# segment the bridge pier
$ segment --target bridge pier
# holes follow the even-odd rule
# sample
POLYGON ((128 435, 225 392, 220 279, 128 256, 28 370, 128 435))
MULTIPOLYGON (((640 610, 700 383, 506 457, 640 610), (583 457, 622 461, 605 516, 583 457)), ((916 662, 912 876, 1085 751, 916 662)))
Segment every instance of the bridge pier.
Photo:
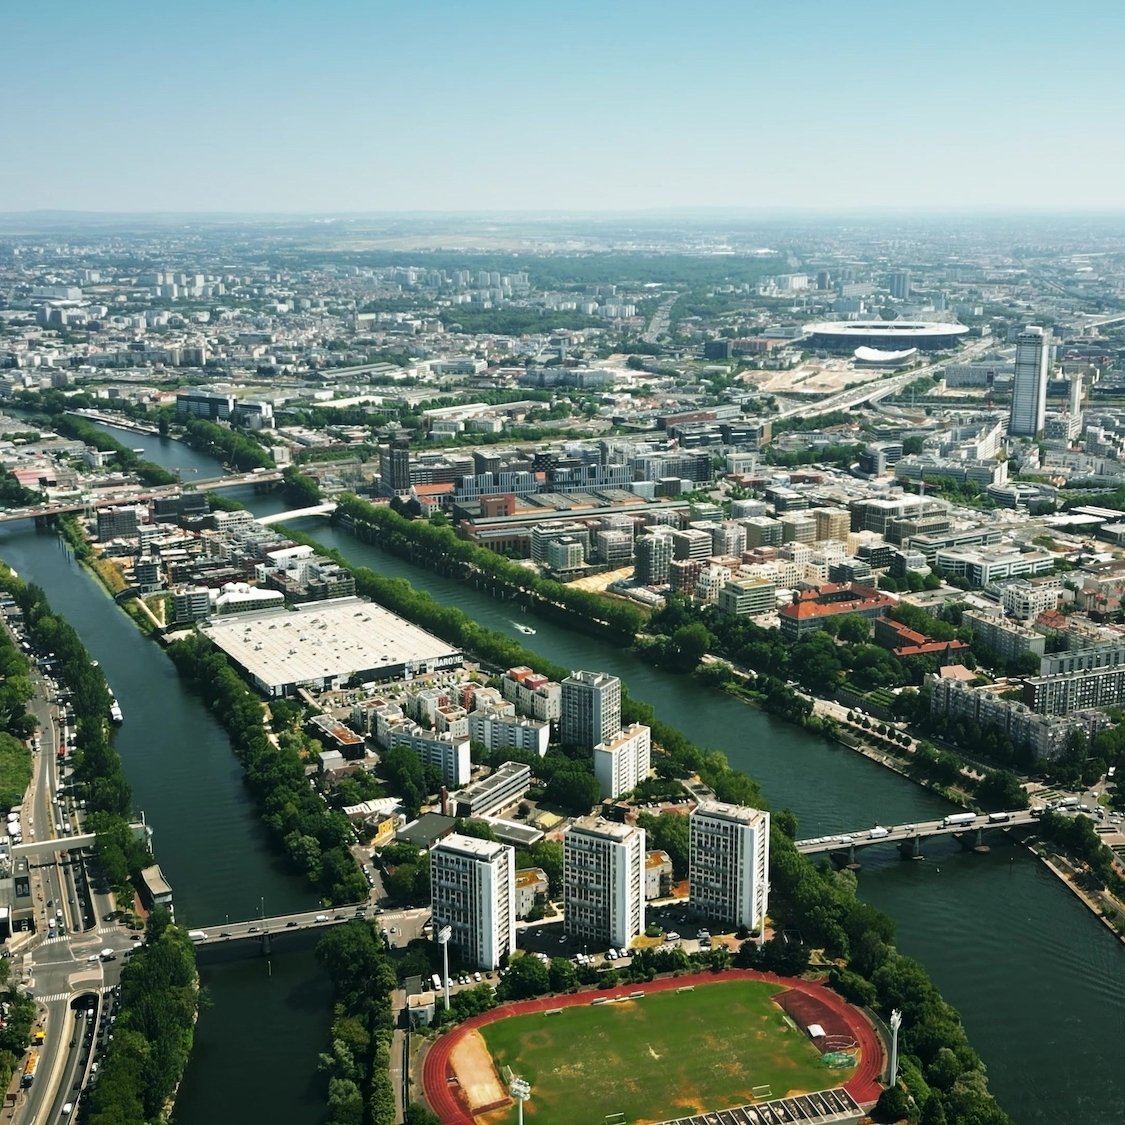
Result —
POLYGON ((271 952, 271 935, 268 929, 261 934, 261 951, 264 956, 268 956, 271 952))
POLYGON ((912 837, 901 841, 898 846, 899 852, 903 859, 914 860, 920 860, 924 858, 921 845, 921 837, 916 834, 912 837))

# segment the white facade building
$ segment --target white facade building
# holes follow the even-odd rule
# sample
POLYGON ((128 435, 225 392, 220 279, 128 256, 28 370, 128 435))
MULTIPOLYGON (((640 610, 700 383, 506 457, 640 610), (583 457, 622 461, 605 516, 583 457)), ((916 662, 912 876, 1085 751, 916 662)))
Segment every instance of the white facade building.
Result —
POLYGON ((435 934, 448 925, 452 931, 450 944, 467 963, 486 970, 497 969, 502 958, 515 950, 516 919, 515 852, 511 846, 453 833, 437 843, 431 851, 432 916, 435 934))
POLYGON ((648 776, 651 760, 651 729, 643 724, 634 724, 620 732, 613 738, 596 746, 593 751, 595 775, 598 781, 602 800, 615 798, 633 789, 648 776))
POLYGON ((610 947, 625 948, 645 929, 645 891, 646 835, 643 829, 592 818, 574 823, 564 834, 564 901, 566 934, 598 948, 610 947))
POLYGON ((1042 327, 1030 325, 1017 337, 1016 352, 1008 435, 1034 437, 1044 429, 1049 359, 1049 337, 1042 327))
POLYGON ((695 913, 729 926, 761 929, 768 910, 770 813, 752 808, 715 801, 703 801, 690 815, 689 868, 690 904, 695 913))

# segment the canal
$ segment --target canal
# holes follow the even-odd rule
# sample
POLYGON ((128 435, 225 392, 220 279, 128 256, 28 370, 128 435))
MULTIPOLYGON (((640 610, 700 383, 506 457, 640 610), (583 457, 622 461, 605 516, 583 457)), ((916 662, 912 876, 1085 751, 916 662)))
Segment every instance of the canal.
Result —
MULTIPOLYGON (((1125 950, 1024 850, 997 839, 988 857, 961 853, 951 842, 930 844, 925 862, 903 863, 891 848, 861 852, 860 894, 896 919, 899 947, 922 962, 949 1000, 962 1012, 972 1042, 987 1063, 994 1092, 1020 1125, 1073 1119, 1101 1125, 1125 1121, 1125 1076, 1116 1065, 1125 1001, 1125 950)), ((168 660, 61 551, 53 537, 16 523, 0 533, 0 556, 44 587, 54 606, 69 618, 101 661, 126 713, 117 741, 137 798, 155 829, 155 846, 186 920, 256 912, 263 894, 267 911, 308 902, 308 891, 278 866, 262 834, 222 732, 196 700, 181 690, 168 660)), ((759 780, 774 807, 795 810, 805 836, 922 818, 949 807, 933 795, 859 757, 688 680, 650 667, 623 651, 530 617, 537 634, 522 638, 513 628, 510 608, 361 543, 313 518, 295 525, 358 564, 400 577, 489 626, 506 631, 555 664, 613 672, 664 719, 759 780)), ((326 1038, 328 996, 310 955, 274 959, 272 978, 259 963, 206 968, 204 983, 214 1002, 203 1013, 176 1115, 177 1125, 202 1125, 217 1118, 310 1123, 319 1119, 317 1088, 309 1079, 326 1038)), ((114 436, 182 474, 215 475, 215 462, 173 442, 114 430, 114 436)), ((281 496, 242 488, 227 493, 261 514, 285 510, 281 496)))

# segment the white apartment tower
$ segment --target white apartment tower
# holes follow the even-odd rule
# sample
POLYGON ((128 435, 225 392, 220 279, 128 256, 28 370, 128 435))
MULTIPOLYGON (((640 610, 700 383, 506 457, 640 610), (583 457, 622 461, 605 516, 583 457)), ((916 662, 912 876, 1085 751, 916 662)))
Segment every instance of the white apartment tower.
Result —
POLYGON ((690 902, 692 909, 701 916, 732 927, 761 928, 768 910, 769 878, 769 812, 716 801, 703 801, 690 815, 689 868, 690 902))
POLYGON ((621 730, 621 686, 619 678, 603 673, 575 671, 561 683, 560 741, 564 744, 578 746, 590 750, 599 744, 613 739, 621 730))
POLYGON ((1017 337, 1015 362, 1009 425, 1009 435, 1013 437, 1034 437, 1043 430, 1045 423, 1045 410, 1049 362, 1049 335, 1039 326, 1029 325, 1017 337))
POLYGON ((502 958, 515 950, 516 913, 515 851, 511 846, 454 833, 436 843, 431 852, 432 915, 435 935, 445 925, 452 929, 450 944, 467 963, 485 970, 497 969, 502 958))
POLYGON ((651 732, 649 727, 642 724, 634 724, 619 732, 616 736, 596 746, 593 751, 594 771, 599 784, 601 799, 612 799, 630 791, 648 777, 651 763, 651 732))
POLYGON ((564 900, 566 933, 596 948, 626 948, 645 928, 645 880, 646 834, 642 828, 591 818, 575 822, 564 834, 564 900))

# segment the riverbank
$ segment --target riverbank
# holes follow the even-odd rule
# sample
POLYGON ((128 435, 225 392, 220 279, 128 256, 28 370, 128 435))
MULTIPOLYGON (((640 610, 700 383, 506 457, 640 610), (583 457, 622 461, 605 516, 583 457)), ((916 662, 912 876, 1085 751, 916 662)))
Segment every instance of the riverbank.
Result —
POLYGON ((1039 860, 1097 919, 1121 944, 1125 945, 1125 934, 1115 926, 1107 915, 1102 901, 1089 891, 1079 885, 1078 880, 1082 872, 1067 859, 1057 854, 1050 855, 1036 847, 1033 838, 1024 842, 1028 848, 1039 860), (1065 869, 1060 863, 1066 863, 1065 869))

